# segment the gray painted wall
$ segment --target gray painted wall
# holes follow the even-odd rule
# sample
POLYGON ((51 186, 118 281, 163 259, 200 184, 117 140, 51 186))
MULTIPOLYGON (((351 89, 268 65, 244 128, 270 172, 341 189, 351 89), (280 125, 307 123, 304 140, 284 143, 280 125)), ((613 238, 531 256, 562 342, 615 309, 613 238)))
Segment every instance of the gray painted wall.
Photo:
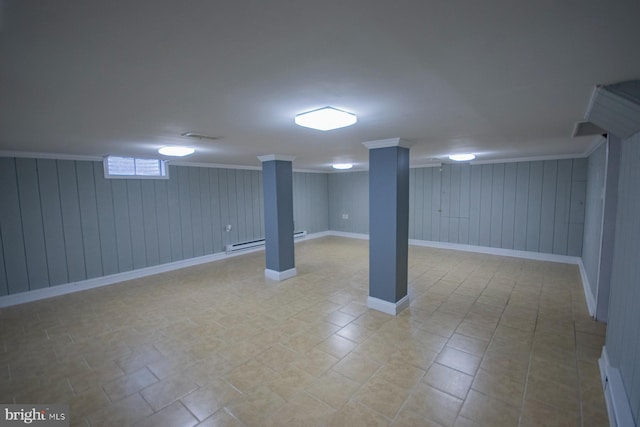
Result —
POLYGON ((605 182, 607 149, 605 142, 595 151, 591 155, 588 160, 586 204, 584 237, 583 242, 582 259, 589 283, 589 286, 594 302, 596 299, 600 258, 603 211, 603 194, 605 182))
POLYGON ((368 172, 348 172, 346 173, 339 173, 329 174, 328 178, 329 208, 329 230, 348 232, 369 234, 369 187, 368 172), (348 216, 347 220, 342 218, 343 214, 348 216))
POLYGON ((618 192, 618 202, 610 296, 609 315, 606 340, 606 345, 611 364, 619 368, 636 425, 640 420, 640 309, 640 246, 639 242, 640 232, 640 167, 640 132, 623 142, 618 192))
MULTIPOLYGON (((0 161, 0 260, 0 296, 68 283, 223 251, 226 244, 264 237, 264 226, 261 171, 170 166, 170 180, 105 180, 102 162, 14 158, 2 157, 0 161), (233 225, 230 233, 223 231, 226 224, 233 225)), ((294 205, 298 227, 313 232, 327 230, 327 178, 317 174, 294 174, 294 205), (317 198, 295 196, 319 194, 317 198)))
MULTIPOLYGON (((409 237, 413 239, 464 244, 576 256, 581 256, 585 208, 587 169, 587 158, 543 161, 477 165, 460 164, 445 165, 441 168, 415 168, 410 171, 410 210, 409 237)), ((356 173, 336 174, 329 175, 329 225, 331 230, 361 233, 368 233, 368 175, 365 171, 356 173), (342 220, 341 213, 349 213, 349 220, 342 220)))

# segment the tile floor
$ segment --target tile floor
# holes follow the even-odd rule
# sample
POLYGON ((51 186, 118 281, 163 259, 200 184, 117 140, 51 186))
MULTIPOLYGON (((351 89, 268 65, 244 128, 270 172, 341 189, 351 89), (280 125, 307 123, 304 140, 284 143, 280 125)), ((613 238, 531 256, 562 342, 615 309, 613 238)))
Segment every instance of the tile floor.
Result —
POLYGON ((410 247, 410 308, 395 317, 367 309, 368 277, 368 242, 329 236, 296 244, 298 276, 280 283, 263 278, 264 256, 261 252, 119 284, 0 310, 0 403, 69 403, 73 426, 340 426, 606 426, 607 419, 597 364, 606 328, 588 318, 577 266, 416 247, 410 247))

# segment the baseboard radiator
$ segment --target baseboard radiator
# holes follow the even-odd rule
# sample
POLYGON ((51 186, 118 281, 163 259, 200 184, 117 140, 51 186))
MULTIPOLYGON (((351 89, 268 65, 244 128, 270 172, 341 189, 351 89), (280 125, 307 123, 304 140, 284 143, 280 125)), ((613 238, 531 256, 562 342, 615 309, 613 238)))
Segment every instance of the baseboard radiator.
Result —
MULTIPOLYGON (((226 253, 228 254, 250 249, 261 247, 265 246, 265 238, 232 244, 226 245, 226 253)), ((306 236, 307 234, 306 230, 302 231, 294 232, 294 239, 302 238, 306 236)))

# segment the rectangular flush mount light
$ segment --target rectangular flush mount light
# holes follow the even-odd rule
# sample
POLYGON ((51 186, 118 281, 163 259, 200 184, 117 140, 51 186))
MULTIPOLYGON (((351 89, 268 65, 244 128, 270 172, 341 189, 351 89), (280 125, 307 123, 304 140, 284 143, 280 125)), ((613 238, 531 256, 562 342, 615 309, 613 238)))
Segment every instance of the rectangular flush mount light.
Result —
POLYGON ((300 126, 306 127, 319 130, 324 131, 350 126, 357 122, 357 116, 351 113, 330 107, 326 107, 319 109, 300 114, 295 117, 295 123, 300 126))

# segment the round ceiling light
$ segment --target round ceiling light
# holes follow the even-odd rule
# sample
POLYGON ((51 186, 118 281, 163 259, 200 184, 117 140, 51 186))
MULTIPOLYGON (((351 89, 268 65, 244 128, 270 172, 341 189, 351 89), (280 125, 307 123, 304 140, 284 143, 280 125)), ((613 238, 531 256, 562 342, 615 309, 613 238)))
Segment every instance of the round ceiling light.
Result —
POLYGON ((190 147, 178 146, 166 146, 159 149, 158 152, 163 155, 169 156, 180 157, 190 155, 194 153, 196 150, 190 147))
POLYGON ((475 155, 470 153, 466 153, 464 154, 455 154, 449 155, 449 159, 455 161, 469 161, 475 159, 475 155))
POLYGON ((333 168, 339 170, 344 170, 351 169, 353 166, 353 164, 349 163, 337 163, 332 165, 333 168))

